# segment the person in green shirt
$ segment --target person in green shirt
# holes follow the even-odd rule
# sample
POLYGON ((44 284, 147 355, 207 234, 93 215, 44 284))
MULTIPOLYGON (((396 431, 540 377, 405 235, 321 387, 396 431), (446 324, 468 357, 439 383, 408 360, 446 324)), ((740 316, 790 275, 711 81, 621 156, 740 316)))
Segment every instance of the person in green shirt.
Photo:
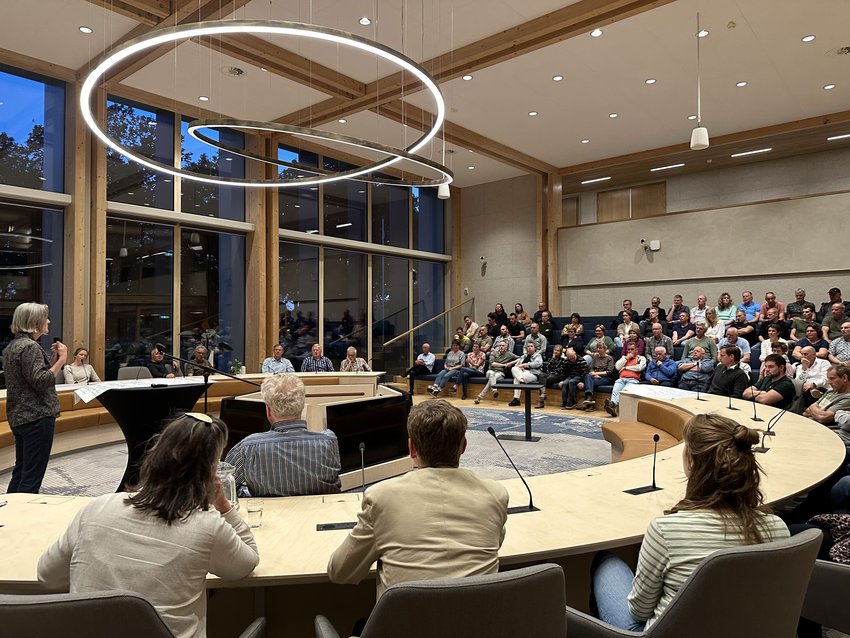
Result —
POLYGON ((787 377, 785 367, 787 362, 781 355, 771 354, 764 359, 764 371, 763 375, 756 384, 745 389, 742 398, 748 400, 782 409, 786 409, 790 407, 795 397, 796 391, 792 381, 787 377))

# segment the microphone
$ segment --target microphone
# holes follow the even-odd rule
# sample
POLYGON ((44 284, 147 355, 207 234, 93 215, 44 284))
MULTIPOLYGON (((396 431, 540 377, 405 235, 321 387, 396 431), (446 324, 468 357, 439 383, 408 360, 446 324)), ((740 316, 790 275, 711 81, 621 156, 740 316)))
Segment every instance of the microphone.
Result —
POLYGON ((757 393, 753 397, 753 417, 750 419, 755 422, 763 422, 763 419, 757 416, 757 404, 756 397, 762 393, 761 391, 757 391, 757 393))
POLYGON ((656 472, 657 450, 658 442, 660 441, 660 437, 657 433, 653 435, 654 449, 653 454, 652 477, 652 485, 624 490, 624 493, 635 495, 639 495, 664 489, 656 486, 656 472))
POLYGON ((490 435, 494 438, 524 485, 529 495, 529 502, 528 506, 518 506, 508 508, 507 513, 510 514, 520 513, 532 511, 540 511, 539 508, 534 507, 531 491, 527 483, 498 438, 492 426, 489 426, 487 430, 490 435))
POLYGON ((732 411, 738 411, 741 409, 736 407, 732 406, 732 395, 730 394, 728 398, 728 404, 727 409, 731 410, 732 411))
POLYGON ((765 446, 766 436, 774 436, 777 434, 771 430, 781 418, 788 410, 784 409, 769 420, 767 429, 763 431, 760 447, 753 448, 754 453, 765 453, 770 449, 765 446))
POLYGON ((701 371, 701 365, 702 359, 697 362, 697 373, 700 380, 697 388, 697 392, 696 401, 707 401, 707 399, 700 397, 700 386, 702 382, 702 377, 703 373, 701 371))
POLYGON ((359 442, 359 448, 361 459, 361 488, 365 488, 365 447, 366 447, 364 442, 359 442))

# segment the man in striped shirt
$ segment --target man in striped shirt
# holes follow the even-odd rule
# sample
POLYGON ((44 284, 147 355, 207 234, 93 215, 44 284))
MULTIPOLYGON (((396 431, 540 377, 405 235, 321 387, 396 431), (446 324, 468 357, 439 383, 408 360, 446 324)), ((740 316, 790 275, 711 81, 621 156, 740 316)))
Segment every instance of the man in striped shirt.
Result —
POLYGON ((330 429, 319 432, 308 431, 306 422, 301 417, 305 401, 305 388, 300 378, 287 374, 267 377, 262 384, 261 391, 271 429, 267 432, 249 435, 228 452, 225 461, 235 467, 234 477, 243 495, 245 487, 251 496, 286 496, 335 493, 340 491, 340 457, 336 435, 330 429))

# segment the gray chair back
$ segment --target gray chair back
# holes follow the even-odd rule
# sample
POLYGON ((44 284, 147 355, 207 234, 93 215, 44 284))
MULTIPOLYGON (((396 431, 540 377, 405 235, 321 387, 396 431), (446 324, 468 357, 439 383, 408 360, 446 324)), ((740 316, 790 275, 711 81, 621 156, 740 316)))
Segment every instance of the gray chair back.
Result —
MULTIPOLYGON (((455 579, 442 579, 402 583, 389 587, 377 603, 362 633, 360 638, 430 638, 456 636, 467 638, 491 638, 497 636, 527 636, 537 638, 564 638, 566 633, 564 573, 559 565, 543 564, 495 574, 455 579)), ((323 638, 336 635, 322 616, 316 618, 316 636, 323 638)))
POLYGON ((126 366, 119 369, 117 379, 119 380, 152 378, 152 374, 148 368, 144 366, 126 366))
POLYGON ((846 594, 850 587, 850 565, 835 563, 817 559, 806 595, 801 615, 806 618, 822 625, 846 634, 850 633, 850 607, 846 600, 846 594))
POLYGON ((149 602, 137 594, 126 591, 111 591, 80 594, 18 595, 0 595, 0 633, 5 636, 20 638, 67 638, 71 636, 94 636, 119 635, 123 638, 174 638, 172 633, 149 602))

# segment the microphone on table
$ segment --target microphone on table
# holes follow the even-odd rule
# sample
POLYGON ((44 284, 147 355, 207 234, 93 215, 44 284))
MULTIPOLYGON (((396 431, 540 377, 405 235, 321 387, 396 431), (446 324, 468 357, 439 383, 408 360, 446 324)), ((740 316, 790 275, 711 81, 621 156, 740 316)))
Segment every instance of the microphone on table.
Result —
POLYGON ((753 451, 757 453, 765 453, 770 449, 765 446, 765 441, 767 436, 776 436, 776 433, 772 429, 787 411, 787 409, 784 409, 769 420, 767 429, 763 431, 761 442, 761 446, 753 448, 753 451))
POLYGON ((697 392, 696 401, 707 401, 707 399, 700 397, 700 385, 702 384, 703 378, 702 380, 703 374, 701 371, 701 364, 702 360, 697 361, 697 373, 699 380, 697 388, 697 392))
POLYGON ((653 438, 654 446, 652 472, 652 485, 624 490, 624 492, 633 495, 639 495, 664 489, 656 486, 656 467, 658 442, 660 441, 660 436, 654 433, 653 438))
POLYGON ((755 422, 763 422, 763 419, 757 416, 757 404, 756 397, 762 393, 761 391, 757 391, 757 394, 754 394, 753 399, 753 417, 750 419, 755 422))
POLYGON ((732 406, 732 395, 730 394, 728 398, 728 404, 727 409, 734 411, 739 411, 740 409, 732 406))
POLYGON ((487 430, 488 432, 496 441, 509 461, 527 490, 529 495, 529 502, 528 506, 518 506, 508 508, 507 513, 510 514, 520 513, 532 511, 541 511, 533 505, 533 500, 531 491, 527 483, 498 438, 492 426, 489 426, 487 430))
POLYGON ((366 447, 364 442, 359 442, 359 448, 361 459, 361 488, 365 488, 365 447, 366 447))

